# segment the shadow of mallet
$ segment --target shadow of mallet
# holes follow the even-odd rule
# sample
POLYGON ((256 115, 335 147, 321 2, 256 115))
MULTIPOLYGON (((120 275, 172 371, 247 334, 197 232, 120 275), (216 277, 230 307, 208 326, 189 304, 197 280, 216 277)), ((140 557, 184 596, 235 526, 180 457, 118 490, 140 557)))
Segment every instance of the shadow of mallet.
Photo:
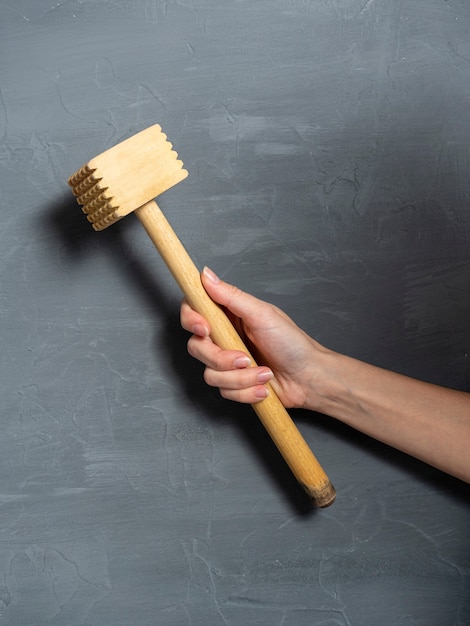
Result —
MULTIPOLYGON (((198 311, 211 323, 211 339, 221 348, 249 352, 228 318, 220 307, 210 299, 202 285, 199 272, 189 255, 154 200, 159 195, 185 178, 188 174, 159 125, 153 125, 92 159, 68 179, 68 183, 87 217, 96 231, 102 230, 134 211, 168 267, 192 308, 198 311)), ((270 392, 267 398, 252 406, 296 478, 317 507, 326 507, 334 502, 335 490, 324 471, 270 385, 270 392)), ((251 357, 254 366, 256 361, 251 357)))

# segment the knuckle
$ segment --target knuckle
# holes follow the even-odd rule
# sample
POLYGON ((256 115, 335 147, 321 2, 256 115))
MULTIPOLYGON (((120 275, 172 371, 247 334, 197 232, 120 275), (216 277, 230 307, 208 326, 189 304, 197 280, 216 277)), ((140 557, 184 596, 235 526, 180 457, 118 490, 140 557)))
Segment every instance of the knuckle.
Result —
POLYGON ((195 358, 197 358, 197 353, 196 348, 195 346, 196 342, 194 337, 190 337, 190 338, 187 342, 187 350, 190 355, 195 358))
POLYGON ((219 392, 222 398, 223 398, 227 400, 233 400, 233 393, 232 393, 228 390, 223 388, 219 388, 219 392))
POLYGON ((225 304, 229 309, 231 304, 235 299, 239 298, 242 293, 243 293, 241 289, 238 287, 234 285, 228 285, 225 304))
POLYGON ((191 313, 191 310, 189 306, 186 301, 187 300, 183 300, 180 307, 180 322, 182 327, 186 330, 188 330, 190 313, 191 313))
POLYGON ((203 376, 205 383, 210 386, 215 387, 217 386, 214 376, 215 372, 210 368, 206 367, 204 371, 203 376))

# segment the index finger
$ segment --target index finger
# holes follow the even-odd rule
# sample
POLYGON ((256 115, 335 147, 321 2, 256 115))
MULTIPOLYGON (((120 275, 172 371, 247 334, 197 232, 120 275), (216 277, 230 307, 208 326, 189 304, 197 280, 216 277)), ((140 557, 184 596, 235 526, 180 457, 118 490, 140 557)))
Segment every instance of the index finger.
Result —
POLYGON ((210 326, 206 319, 192 308, 186 300, 185 298, 182 302, 180 309, 180 322, 182 327, 189 332, 202 337, 210 336, 210 326))

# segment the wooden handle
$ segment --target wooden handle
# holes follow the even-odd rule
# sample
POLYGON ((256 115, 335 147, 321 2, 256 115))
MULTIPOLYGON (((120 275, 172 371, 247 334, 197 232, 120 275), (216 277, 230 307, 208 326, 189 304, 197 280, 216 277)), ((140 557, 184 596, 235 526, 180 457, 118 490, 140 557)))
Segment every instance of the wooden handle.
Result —
MULTIPOLYGON (((224 312, 207 294, 201 282, 199 271, 156 203, 152 200, 139 208, 135 212, 181 289, 191 307, 205 317, 211 325, 211 338, 221 349, 238 350, 249 353, 247 348, 224 312)), ((267 398, 252 406, 294 475, 312 500, 315 506, 326 507, 333 503, 335 496, 335 490, 324 471, 285 409, 272 387, 268 384, 270 393, 267 398)))

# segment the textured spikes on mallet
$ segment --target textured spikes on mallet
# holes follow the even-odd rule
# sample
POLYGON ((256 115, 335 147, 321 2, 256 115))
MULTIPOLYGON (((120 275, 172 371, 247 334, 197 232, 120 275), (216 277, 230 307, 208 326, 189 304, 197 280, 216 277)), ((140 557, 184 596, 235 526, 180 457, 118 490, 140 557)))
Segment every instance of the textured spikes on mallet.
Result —
POLYGON ((154 125, 104 152, 90 161, 69 178, 68 183, 92 226, 97 231, 104 229, 187 177, 188 173, 159 125, 154 125))
MULTIPOLYGON (((95 230, 102 230, 130 213, 135 212, 181 289, 190 305, 207 319, 211 326, 211 338, 221 349, 249 351, 222 309, 209 298, 201 283, 200 273, 153 198, 155 198, 185 178, 188 174, 159 125, 154 125, 122 142, 92 159, 69 178, 69 185, 95 230)), ((273 388, 268 384, 270 393, 266 399, 252 406, 291 470, 316 507, 326 507, 334 502, 335 490, 324 471, 275 393, 273 388)), ((252 364, 257 365, 251 356, 252 364)))

